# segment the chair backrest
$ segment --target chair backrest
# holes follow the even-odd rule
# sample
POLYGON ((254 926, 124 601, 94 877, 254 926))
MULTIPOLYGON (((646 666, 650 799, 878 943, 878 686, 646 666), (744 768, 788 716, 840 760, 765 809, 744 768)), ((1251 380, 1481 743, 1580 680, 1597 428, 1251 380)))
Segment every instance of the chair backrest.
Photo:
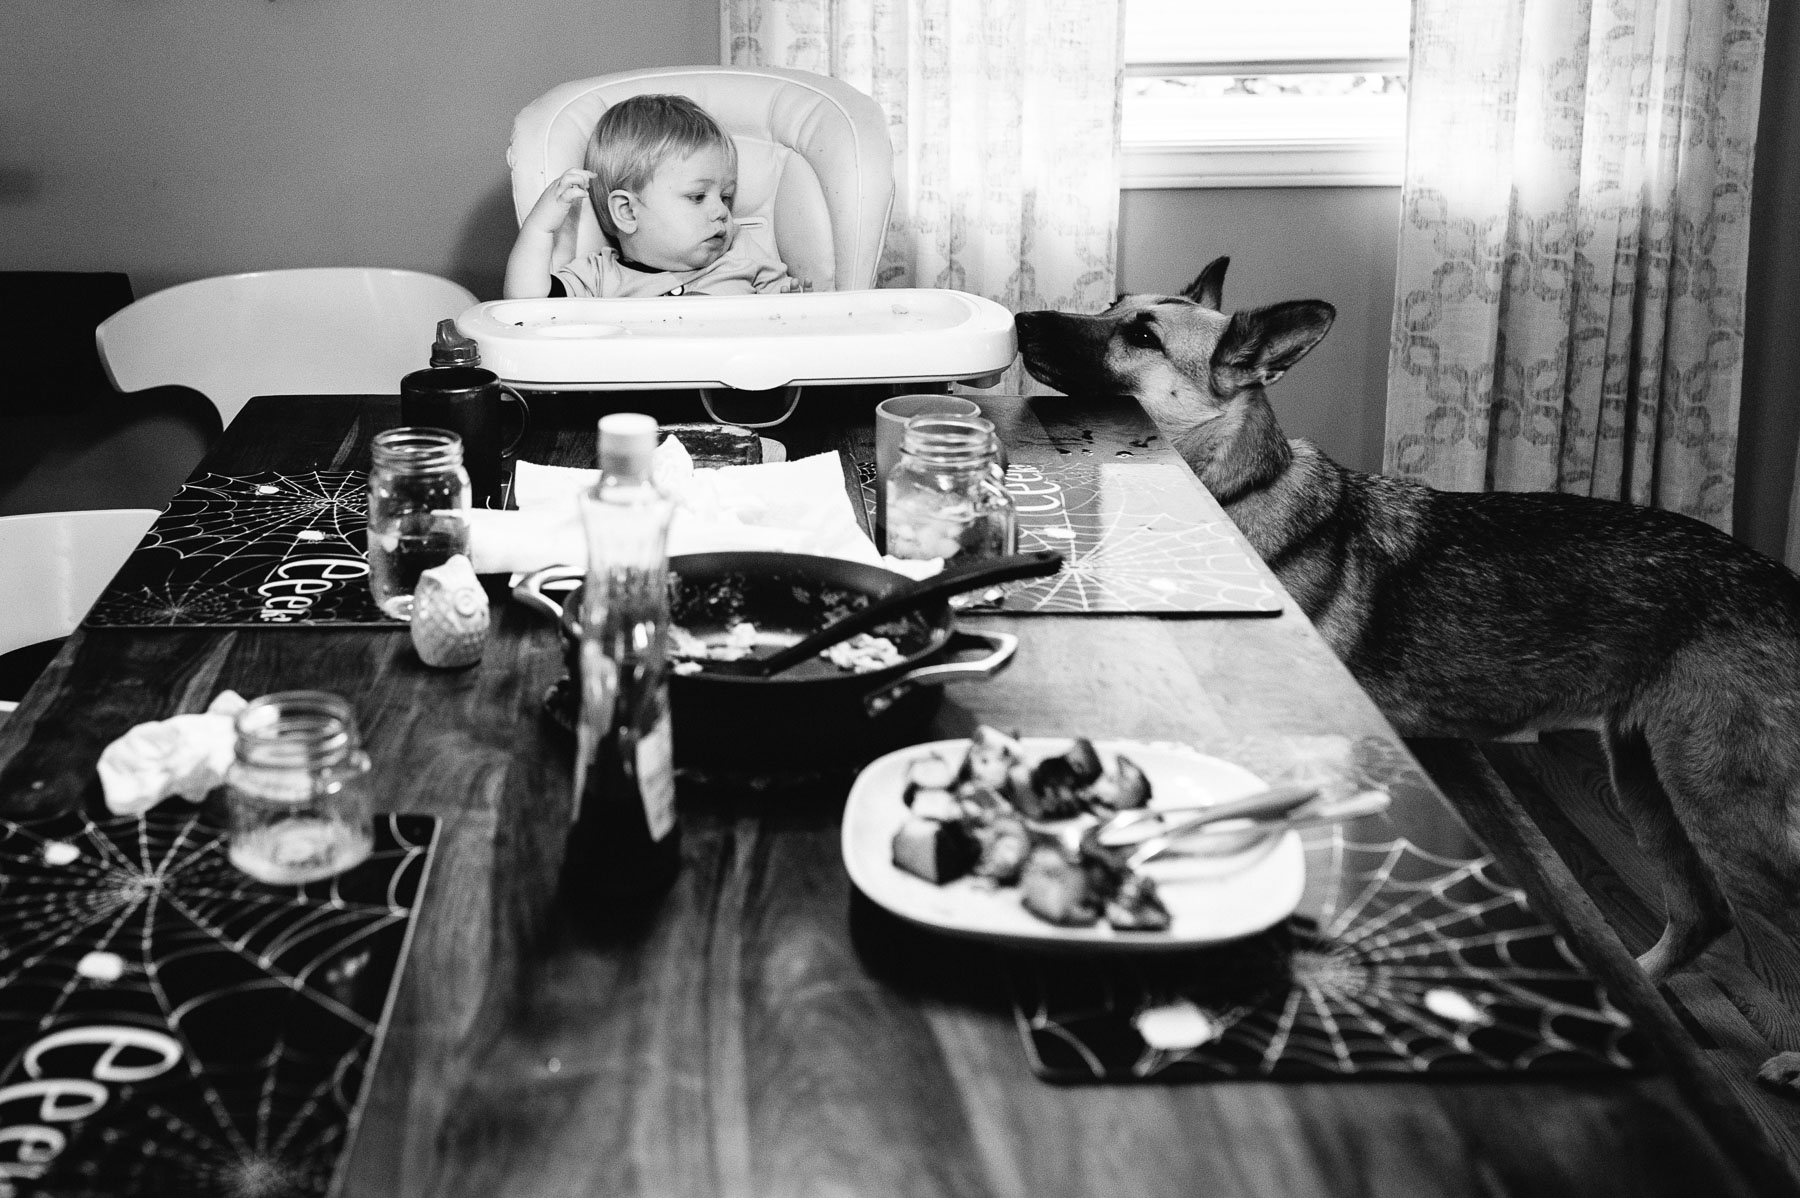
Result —
POLYGON ((114 387, 126 392, 175 383, 201 391, 214 403, 225 426, 252 396, 264 394, 397 394, 404 374, 426 367, 437 321, 457 316, 478 302, 471 291, 447 279, 416 271, 368 268, 306 268, 255 272, 197 280, 152 293, 99 324, 95 339, 114 387))
POLYGON ((0 654, 71 634, 158 516, 157 510, 132 508, 67 511, 0 517, 0 654))
MULTIPOLYGON (((587 143, 605 108, 636 93, 669 93, 685 95, 709 111, 736 143, 740 168, 735 214, 766 219, 788 273, 823 291, 873 287, 893 198, 892 151, 885 114, 873 100, 842 81, 795 70, 758 67, 690 66, 632 71, 574 81, 550 90, 518 113, 508 153, 516 215, 520 223, 552 179, 583 162, 587 143)), ((592 206, 582 205, 576 255, 592 254, 604 243, 592 206)))

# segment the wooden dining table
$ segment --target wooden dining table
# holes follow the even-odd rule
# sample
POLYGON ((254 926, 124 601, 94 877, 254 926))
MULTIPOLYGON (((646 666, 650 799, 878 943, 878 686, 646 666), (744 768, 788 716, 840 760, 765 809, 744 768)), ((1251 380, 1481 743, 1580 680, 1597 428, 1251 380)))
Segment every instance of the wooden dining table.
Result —
MULTIPOLYGON (((1224 756, 1241 746, 1342 745, 1394 798, 1387 812, 1340 835, 1489 876, 1498 903, 1514 886, 1635 1030, 1621 1068, 1436 1070, 1422 1053, 1409 1071, 1314 1068, 1273 1076, 1051 1079, 1034 1070, 1032 1009, 1044 978, 1108 966, 1081 954, 1038 955, 917 925, 859 894, 839 848, 845 798, 861 764, 821 747, 816 770, 687 772, 679 781, 682 872, 647 919, 617 926, 559 896, 557 882, 570 809, 573 746, 542 706, 565 666, 557 629, 492 580, 493 625, 482 661, 459 671, 422 665, 403 626, 98 628, 79 630, 0 732, 0 813, 14 821, 103 808, 95 766, 102 749, 137 723, 204 709, 218 691, 331 690, 349 699, 362 726, 379 809, 438 817, 437 844, 395 997, 337 1182, 339 1194, 388 1196, 979 1195, 1012 1198, 1105 1195, 1745 1196, 1788 1192, 1789 1177, 1682 1051, 1680 1029, 1526 821, 1483 800, 1478 777, 1444 790, 1432 779, 1471 761, 1451 744, 1404 745, 1284 592, 1274 615, 963 613, 962 624, 1017 635, 1017 656, 992 679, 954 684, 895 735, 907 742, 964 737, 983 724, 1023 735, 1177 743, 1224 756)), ((258 397, 227 428, 199 469, 218 475, 367 470, 370 436, 400 421, 395 396, 258 397)), ((982 397, 1011 449, 1089 460, 1174 461, 1142 411, 1124 398, 982 397)), ((592 465, 596 415, 630 405, 676 421, 692 415, 675 396, 564 393, 535 395, 520 457, 545 464, 592 465)), ((770 435, 793 457, 828 450, 867 456, 873 396, 820 391, 770 435)), ((1306 905, 1343 900, 1327 857, 1309 857, 1306 905)))

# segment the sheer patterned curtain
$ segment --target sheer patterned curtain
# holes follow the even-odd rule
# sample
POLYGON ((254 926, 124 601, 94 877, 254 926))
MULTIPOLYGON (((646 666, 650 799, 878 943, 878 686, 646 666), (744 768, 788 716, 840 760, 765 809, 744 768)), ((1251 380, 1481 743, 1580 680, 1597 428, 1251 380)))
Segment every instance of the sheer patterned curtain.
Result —
MULTIPOLYGON (((895 157, 896 200, 877 281, 881 286, 954 288, 985 296, 1015 311, 1051 307, 1092 312, 1112 301, 1115 292, 1122 66, 1120 0, 720 0, 728 63, 796 68, 845 80, 876 99, 887 113, 895 157)), ((1031 382, 1016 365, 1000 385, 1010 392, 1031 382)))
POLYGON ((1408 147, 1388 398, 1385 470, 1447 489, 1559 490, 1627 500, 1676 510, 1730 529, 1739 398, 1752 164, 1768 0, 1415 0, 1408 147))

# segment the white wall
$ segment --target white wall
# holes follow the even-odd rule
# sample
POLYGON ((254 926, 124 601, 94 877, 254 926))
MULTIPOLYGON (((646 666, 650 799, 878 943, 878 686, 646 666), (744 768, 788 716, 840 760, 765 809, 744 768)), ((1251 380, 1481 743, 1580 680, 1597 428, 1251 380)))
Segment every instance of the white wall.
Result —
POLYGON ((5 0, 0 18, 0 269, 126 270, 140 295, 192 277, 254 269, 308 265, 374 265, 416 268, 456 278, 485 298, 496 297, 514 223, 503 160, 513 115, 556 83, 629 67, 718 61, 717 0, 5 0))

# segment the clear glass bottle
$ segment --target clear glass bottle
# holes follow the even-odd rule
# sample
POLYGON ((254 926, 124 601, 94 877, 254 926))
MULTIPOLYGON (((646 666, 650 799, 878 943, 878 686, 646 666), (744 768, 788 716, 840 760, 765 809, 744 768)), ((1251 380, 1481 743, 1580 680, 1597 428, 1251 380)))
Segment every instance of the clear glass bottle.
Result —
POLYGON ((887 552, 896 557, 914 559, 995 557, 1017 552, 1017 516, 999 468, 993 424, 980 416, 918 415, 906 423, 899 460, 887 479, 887 552))
POLYGON ((237 868, 263 882, 297 885, 333 876, 364 861, 373 847, 372 802, 367 780, 370 767, 350 704, 338 695, 319 691, 287 691, 253 699, 235 718, 235 759, 226 773, 229 859, 237 868))
POLYGON ((654 418, 622 412, 599 421, 599 481, 580 503, 590 559, 582 593, 580 665, 581 709, 578 726, 574 819, 564 870, 564 889, 577 904, 656 896, 673 880, 680 863, 668 692, 669 609, 667 539, 674 506, 650 481, 651 459, 658 436, 654 418))
POLYGON ((463 443, 456 433, 443 429, 407 426, 383 431, 374 437, 371 448, 372 466, 369 478, 366 555, 371 569, 371 589, 382 612, 400 620, 410 620, 414 589, 423 571, 442 564, 455 554, 469 551, 468 524, 454 513, 471 507, 470 481, 462 461, 463 443))

